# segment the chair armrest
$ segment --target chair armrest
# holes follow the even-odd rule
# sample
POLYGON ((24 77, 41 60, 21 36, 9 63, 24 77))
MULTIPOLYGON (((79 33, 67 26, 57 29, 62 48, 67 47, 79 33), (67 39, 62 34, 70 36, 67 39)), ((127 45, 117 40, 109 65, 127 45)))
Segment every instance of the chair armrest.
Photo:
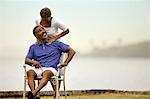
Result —
POLYGON ((67 66, 68 65, 63 64, 59 64, 56 66, 60 69, 67 66))

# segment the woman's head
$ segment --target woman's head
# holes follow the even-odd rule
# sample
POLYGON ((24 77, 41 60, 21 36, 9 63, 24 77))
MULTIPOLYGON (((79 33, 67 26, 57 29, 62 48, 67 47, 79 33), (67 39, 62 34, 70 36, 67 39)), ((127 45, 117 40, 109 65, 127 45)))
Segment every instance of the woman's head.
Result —
POLYGON ((41 9, 40 14, 41 17, 43 18, 47 18, 51 17, 51 12, 49 8, 45 7, 46 8, 41 9))

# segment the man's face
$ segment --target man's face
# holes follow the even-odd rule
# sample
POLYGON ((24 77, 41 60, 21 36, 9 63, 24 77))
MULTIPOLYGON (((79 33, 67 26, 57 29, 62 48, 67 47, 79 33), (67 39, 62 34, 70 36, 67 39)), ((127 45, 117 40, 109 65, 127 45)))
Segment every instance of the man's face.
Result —
POLYGON ((41 40, 45 40, 47 38, 47 34, 44 28, 43 27, 39 27, 38 26, 36 35, 37 39, 41 40))

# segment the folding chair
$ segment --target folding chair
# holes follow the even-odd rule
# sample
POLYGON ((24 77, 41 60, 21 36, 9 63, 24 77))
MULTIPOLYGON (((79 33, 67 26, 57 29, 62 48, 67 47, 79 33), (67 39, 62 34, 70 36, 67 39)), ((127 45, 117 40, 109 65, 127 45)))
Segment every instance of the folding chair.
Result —
MULTIPOLYGON (((54 84, 55 82, 56 86, 56 99, 58 99, 59 95, 60 97, 59 92, 59 85, 58 85, 60 80, 61 81, 63 82, 63 87, 64 91, 65 99, 67 99, 67 96, 65 82, 65 75, 66 67, 67 66, 63 67, 64 68, 62 77, 59 77, 60 68, 58 68, 58 72, 57 75, 50 78, 49 77, 49 81, 50 81, 54 84)), ((27 80, 27 76, 26 71, 27 73, 26 69, 26 65, 27 64, 23 65, 25 74, 24 75, 24 86, 23 95, 23 99, 25 99, 26 95, 26 90, 27 80)), ((38 81, 38 85, 39 83, 42 78, 43 77, 36 77, 38 78, 34 79, 38 81)), ((61 66, 59 63, 58 67, 61 66)), ((40 97, 40 92, 38 94, 40 97)))

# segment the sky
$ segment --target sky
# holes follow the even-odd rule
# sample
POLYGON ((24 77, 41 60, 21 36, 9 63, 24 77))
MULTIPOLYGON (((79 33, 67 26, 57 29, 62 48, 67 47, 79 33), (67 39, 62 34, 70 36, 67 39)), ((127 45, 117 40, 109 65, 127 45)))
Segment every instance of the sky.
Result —
POLYGON ((121 39, 122 45, 127 44, 135 43, 145 41, 150 41, 150 29, 149 31, 150 23, 150 1, 148 0, 0 0, 0 35, 1 33, 0 40, 1 44, 0 45, 0 58, 5 58, 18 57, 24 57, 30 45, 35 42, 35 38, 32 34, 32 30, 35 25, 35 19, 40 18, 39 13, 41 8, 45 7, 49 7, 52 11, 52 16, 57 18, 63 21, 65 25, 69 27, 70 33, 66 36, 62 38, 62 41, 68 44, 76 50, 82 53, 90 52, 94 45, 103 48, 101 47, 108 46, 112 46, 117 44, 121 39))
MULTIPOLYGON (((63 21, 65 25, 69 27, 70 33, 63 37, 62 41, 68 44, 78 52, 85 53, 90 52, 95 45, 100 48, 114 46, 112 45, 117 45, 120 40, 122 45, 130 44, 147 41, 150 41, 150 0, 0 0, 0 58, 0 62, 4 68, 0 69, 1 71, 1 75, 6 75, 0 77, 1 81, 5 81, 6 82, 1 82, 0 86, 6 85, 2 87, 5 88, 9 83, 6 78, 12 77, 12 75, 17 75, 16 79, 14 79, 15 84, 18 79, 19 75, 22 80, 22 67, 19 66, 23 63, 24 65, 24 59, 28 50, 29 46, 35 42, 36 40, 32 33, 32 31, 35 25, 35 19, 40 18, 39 11, 44 7, 49 7, 52 12, 52 16, 57 18, 63 21)), ((85 74, 90 73, 92 69, 93 71, 92 75, 96 76, 100 74, 100 79, 96 79, 98 82, 88 82, 88 85, 91 89, 94 86, 99 88, 115 86, 120 87, 126 87, 121 84, 125 84, 124 80, 126 80, 131 88, 139 89, 147 84, 149 80, 146 79, 149 68, 146 66, 149 65, 148 60, 137 60, 136 62, 133 60, 129 61, 125 61, 126 64, 122 63, 123 60, 119 61, 107 59, 103 63, 103 60, 97 60, 91 57, 89 61, 86 61, 86 58, 81 60, 75 57, 76 61, 72 61, 71 68, 69 74, 74 73, 67 77, 77 78, 79 74, 76 71, 80 72, 84 74, 82 80, 79 79, 74 81, 75 82, 70 81, 70 86, 75 85, 78 83, 84 83, 83 79, 88 78, 90 76, 85 74), (145 82, 139 86, 134 84, 138 81, 145 82), (122 80, 119 85, 117 81, 119 76, 122 80), (133 80, 128 81, 128 77, 133 77, 133 80), (93 63, 96 63, 94 70, 93 69, 92 64, 94 67, 93 63), (126 73, 127 70, 131 71, 131 72, 127 74, 126 73), (89 67, 85 72, 84 68, 89 67), (104 64, 108 63, 108 67, 104 64), (121 69, 120 64, 123 65, 121 69), (114 73, 115 69, 118 71, 114 73), (134 72, 130 69, 133 68, 134 72), (113 68, 114 65, 117 68, 113 68), (122 78, 126 76, 126 79, 122 78), (80 70, 77 68, 81 68, 80 70), (101 70, 102 72, 98 71, 101 70)), ((12 83, 12 87, 15 87, 14 84, 12 83)), ((147 89, 146 87, 143 88, 147 89)))

